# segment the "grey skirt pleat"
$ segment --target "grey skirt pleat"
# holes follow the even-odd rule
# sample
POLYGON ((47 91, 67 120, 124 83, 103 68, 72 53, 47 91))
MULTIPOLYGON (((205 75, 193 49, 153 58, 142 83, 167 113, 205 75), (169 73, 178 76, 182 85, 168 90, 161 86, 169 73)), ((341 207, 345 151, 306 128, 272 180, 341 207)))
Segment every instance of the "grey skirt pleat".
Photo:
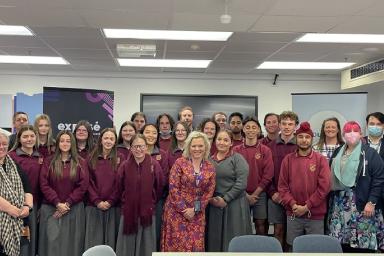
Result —
POLYGON ((29 243, 22 245, 20 256, 35 256, 37 252, 36 249, 37 249, 38 233, 38 228, 37 211, 38 211, 35 207, 31 212, 28 217, 29 226, 30 230, 30 239, 29 243))
POLYGON ((82 202, 75 205, 71 206, 71 210, 61 218, 57 219, 52 216, 56 210, 56 208, 50 205, 44 204, 41 206, 40 215, 40 223, 38 249, 38 256, 81 256, 84 251, 85 223, 85 216, 84 205, 82 202))
POLYGON ((152 225, 148 227, 144 228, 139 224, 138 228, 138 232, 136 234, 124 235, 123 233, 124 221, 122 215, 120 222, 119 230, 118 235, 116 247, 116 252, 117 256, 151 256, 152 252, 156 252, 156 237, 155 233, 156 231, 155 220, 155 216, 152 217, 152 225))
POLYGON ((228 247, 230 240, 236 236, 247 235, 252 234, 251 219, 250 215, 249 204, 245 196, 239 198, 232 201, 223 209, 218 208, 211 205, 210 204, 208 209, 209 213, 209 217, 207 225, 207 251, 212 252, 224 252, 228 251, 228 247))
POLYGON ((116 242, 118 233, 120 218, 120 208, 112 207, 105 211, 104 211, 92 206, 88 206, 85 208, 86 218, 85 243, 85 250, 94 246, 103 244, 108 245, 115 250, 116 248, 116 242))

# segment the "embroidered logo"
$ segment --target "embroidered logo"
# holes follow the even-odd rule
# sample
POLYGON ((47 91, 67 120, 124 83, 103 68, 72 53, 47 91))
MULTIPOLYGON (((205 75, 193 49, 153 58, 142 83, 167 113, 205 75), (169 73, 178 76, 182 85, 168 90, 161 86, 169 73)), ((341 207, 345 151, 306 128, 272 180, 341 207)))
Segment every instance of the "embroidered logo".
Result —
POLYGON ((156 155, 156 160, 159 161, 162 159, 161 155, 156 155))
POLYGON ((316 164, 310 164, 310 167, 309 168, 311 172, 314 172, 316 169, 316 164))
POLYGON ((260 153, 256 153, 255 156, 256 159, 260 159, 261 158, 261 154, 260 153))

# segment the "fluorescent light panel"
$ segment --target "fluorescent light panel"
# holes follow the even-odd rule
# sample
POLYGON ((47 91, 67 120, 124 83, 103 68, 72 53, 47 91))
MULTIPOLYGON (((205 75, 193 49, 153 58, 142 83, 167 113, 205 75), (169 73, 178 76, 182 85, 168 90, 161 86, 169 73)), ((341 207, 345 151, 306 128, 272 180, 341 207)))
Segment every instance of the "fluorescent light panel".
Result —
POLYGON ((25 64, 41 64, 62 65, 67 65, 70 63, 61 57, 38 56, 24 56, 4 55, 0 55, 0 63, 4 63, 25 64))
POLYGON ((179 68, 206 68, 210 64, 211 60, 195 60, 163 59, 126 59, 118 58, 117 60, 120 66, 142 67, 158 67, 179 68))
POLYGON ((211 41, 226 41, 234 32, 226 32, 204 31, 186 31, 164 30, 147 30, 125 29, 103 29, 104 33, 107 38, 126 38, 141 39, 164 40, 188 40, 211 41))
POLYGON ((339 62, 341 63, 335 62, 269 62, 267 61, 258 66, 257 69, 287 69, 298 70, 302 69, 317 70, 324 69, 328 70, 335 69, 342 69, 350 66, 356 63, 339 62))
POLYGON ((384 43, 384 35, 380 34, 338 34, 316 33, 308 33, 301 37, 302 38, 297 39, 297 43, 298 42, 331 43, 375 43, 380 44, 384 43))
POLYGON ((16 35, 29 36, 33 36, 33 34, 27 27, 23 26, 14 26, 4 25, 0 25, 0 35, 16 35))

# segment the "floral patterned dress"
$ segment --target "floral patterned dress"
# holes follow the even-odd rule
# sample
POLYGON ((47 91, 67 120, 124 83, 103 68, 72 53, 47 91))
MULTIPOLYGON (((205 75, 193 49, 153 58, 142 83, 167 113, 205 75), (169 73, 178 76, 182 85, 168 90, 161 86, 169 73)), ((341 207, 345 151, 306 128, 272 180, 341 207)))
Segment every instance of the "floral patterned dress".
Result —
POLYGON ((204 247, 205 227, 206 223, 205 216, 205 209, 210 199, 213 195, 215 188, 215 177, 216 175, 214 166, 209 161, 203 161, 201 165, 199 176, 195 176, 192 162, 183 157, 177 159, 170 172, 169 183, 169 195, 164 206, 163 221, 161 239, 161 251, 182 252, 199 252, 204 251, 204 247), (197 212, 192 220, 188 220, 184 217, 183 212, 186 208, 193 208, 196 200, 201 201, 201 210, 197 212))

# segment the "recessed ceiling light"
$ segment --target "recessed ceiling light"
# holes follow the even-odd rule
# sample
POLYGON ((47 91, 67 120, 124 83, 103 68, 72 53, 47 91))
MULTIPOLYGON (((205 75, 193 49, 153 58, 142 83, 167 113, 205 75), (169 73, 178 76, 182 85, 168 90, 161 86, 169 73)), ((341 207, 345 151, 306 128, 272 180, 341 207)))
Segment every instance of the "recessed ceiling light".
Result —
POLYGON ((342 69, 350 66, 356 63, 344 62, 339 62, 341 63, 335 62, 270 62, 266 61, 268 62, 264 62, 255 69, 298 69, 296 70, 305 69, 315 70, 320 69, 342 69))
POLYGON ((33 36, 33 34, 31 30, 24 26, 14 26, 4 25, 0 25, 0 35, 16 35, 29 36, 33 36))
POLYGON ((42 64, 63 65, 67 65, 70 63, 61 57, 40 56, 24 56, 4 55, 0 55, 0 63, 4 63, 25 64, 42 64))
POLYGON ((210 64, 211 60, 188 60, 182 59, 184 60, 174 59, 126 59, 118 58, 117 60, 120 66, 143 67, 157 67, 180 68, 206 68, 210 64))
POLYGON ((380 34, 337 34, 317 33, 307 33, 300 38, 295 41, 300 42, 306 42, 329 43, 375 43, 379 44, 384 43, 384 35, 380 34))
POLYGON ((126 29, 103 29, 105 37, 110 38, 126 38, 141 39, 164 40, 187 40, 210 41, 226 41, 234 32, 227 32, 205 31, 186 31, 164 30, 148 30, 126 29))

